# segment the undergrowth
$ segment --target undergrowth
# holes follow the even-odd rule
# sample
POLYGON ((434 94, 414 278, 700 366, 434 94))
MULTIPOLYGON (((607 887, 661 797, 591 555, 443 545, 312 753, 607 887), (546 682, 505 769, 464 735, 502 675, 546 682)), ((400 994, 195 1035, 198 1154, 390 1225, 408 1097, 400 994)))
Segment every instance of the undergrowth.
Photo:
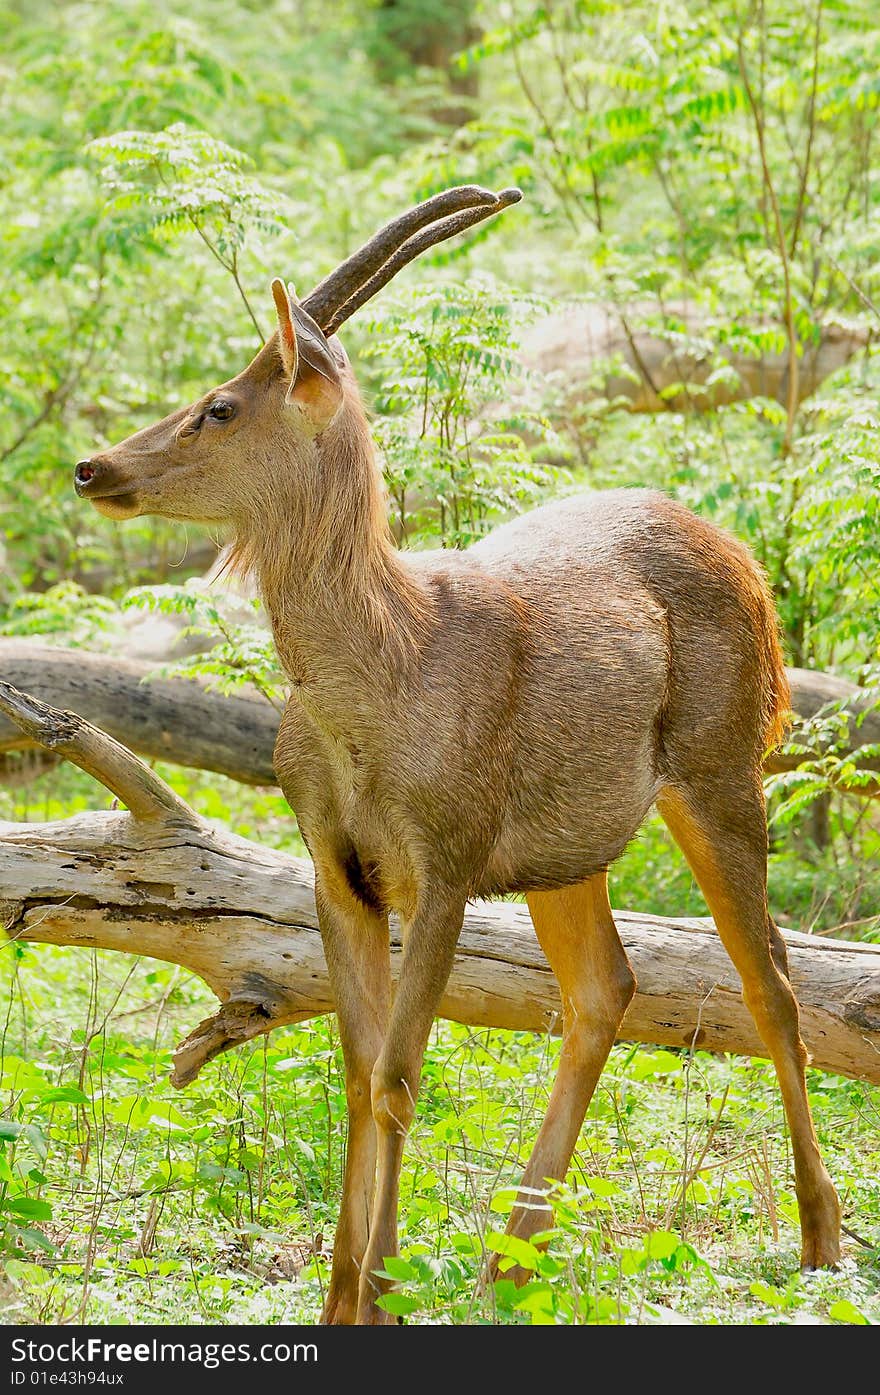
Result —
MULTIPOLYGON (((0 1200, 6 1261, 3 1320, 33 1322, 315 1322, 328 1276, 345 1149, 345 1102, 342 1063, 334 1018, 314 1019, 218 1058, 186 1092, 174 1092, 168 1081, 173 1046, 214 1004, 204 984, 176 967, 110 953, 9 944, 2 953, 8 989, 3 1046, 0 1200)), ((849 1233, 839 1272, 801 1276, 791 1157, 774 1073, 767 1064, 697 1052, 615 1046, 587 1118, 567 1185, 558 1191, 547 1251, 508 1241, 508 1256, 533 1274, 523 1289, 504 1279, 488 1290, 480 1281, 486 1251, 496 1245, 547 1100, 559 1048, 552 1036, 436 1024, 402 1179, 401 1256, 389 1266, 399 1284, 392 1301, 406 1321, 440 1323, 711 1323, 872 1322, 880 1319, 880 1092, 863 1084, 811 1070, 808 1085, 821 1145, 840 1192, 849 1233)), ((649 909, 680 914, 705 914, 687 872, 658 825, 649 824, 615 870, 615 902, 626 906, 648 876, 661 891, 649 909)), ((300 852, 294 823, 280 798, 190 774, 176 783, 210 818, 212 789, 218 818, 246 835, 300 852)), ((106 802, 101 790, 67 769, 26 788, 4 812, 34 819, 106 802)))

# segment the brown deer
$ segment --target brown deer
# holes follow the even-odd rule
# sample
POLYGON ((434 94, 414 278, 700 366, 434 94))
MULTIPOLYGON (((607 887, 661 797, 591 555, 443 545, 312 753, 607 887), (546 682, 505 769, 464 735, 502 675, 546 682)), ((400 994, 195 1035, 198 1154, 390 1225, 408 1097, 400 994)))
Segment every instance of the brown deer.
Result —
POLYGON ((276 748, 276 770, 314 861, 316 898, 344 1053, 349 1124, 343 1195, 323 1320, 337 1323, 394 1321, 376 1303, 389 1284, 376 1273, 396 1250, 399 1171, 429 1031, 448 976, 469 898, 522 892, 562 995, 564 1037, 557 1077, 508 1230, 524 1238, 547 1226, 549 1205, 526 1200, 565 1176, 589 1101, 635 988, 609 905, 606 874, 655 803, 688 860, 742 981, 744 996, 777 1071, 792 1139, 804 1267, 833 1265, 839 1257, 840 1206, 818 1150, 805 1087, 805 1056, 783 940, 767 910, 767 826, 761 779, 762 754, 780 735, 789 697, 771 594, 745 546, 659 493, 626 489, 569 497, 517 518, 466 550, 401 553, 391 543, 370 431, 350 366, 332 331, 418 251, 516 200, 470 187, 445 192, 392 222, 299 305, 278 279, 272 285, 279 327, 245 370, 198 401, 76 467, 76 492, 114 520, 150 514, 231 525, 238 565, 256 572, 291 689, 276 748), (396 993, 390 977, 388 914, 400 915, 406 943, 396 993))

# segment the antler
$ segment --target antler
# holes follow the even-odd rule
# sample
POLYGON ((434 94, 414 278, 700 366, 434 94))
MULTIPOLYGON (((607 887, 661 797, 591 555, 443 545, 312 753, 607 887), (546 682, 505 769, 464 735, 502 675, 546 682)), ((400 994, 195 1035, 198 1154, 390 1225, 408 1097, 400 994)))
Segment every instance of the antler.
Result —
POLYGON ((405 265, 427 248, 451 237, 522 199, 521 191, 512 187, 496 194, 479 186, 469 185, 449 189, 432 197, 391 221, 317 286, 302 302, 303 307, 329 336, 405 265))

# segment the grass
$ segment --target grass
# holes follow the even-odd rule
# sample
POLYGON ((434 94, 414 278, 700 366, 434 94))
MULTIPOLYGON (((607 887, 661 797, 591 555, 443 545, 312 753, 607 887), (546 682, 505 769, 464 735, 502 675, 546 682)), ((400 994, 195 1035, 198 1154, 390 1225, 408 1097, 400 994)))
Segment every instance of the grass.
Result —
MULTIPOLYGON (((345 1148, 344 1082, 334 1018, 315 1019, 219 1058, 182 1094, 167 1083, 173 1046, 215 1003, 205 986, 175 967, 104 952, 10 945, 2 953, 8 989, 2 1031, 0 1198, 6 1273, 0 1303, 6 1322, 313 1322, 327 1279, 345 1148)), ((762 1062, 621 1045, 614 1049, 587 1118, 566 1187, 559 1189, 547 1252, 513 1246, 509 1257, 532 1271, 523 1290, 504 1280, 487 1294, 478 1283, 483 1256, 504 1220, 548 1097, 559 1047, 550 1037, 437 1023, 427 1055, 422 1094, 403 1172, 397 1307, 410 1323, 623 1323, 776 1324, 880 1321, 880 1090, 811 1070, 808 1083, 818 1132, 851 1232, 839 1272, 801 1276, 790 1151, 773 1070, 762 1062)), ((616 903, 672 914, 706 913, 685 869, 652 823, 615 870, 616 903)), ((278 797, 178 771, 174 782, 200 811, 260 840, 299 850, 290 815, 278 797)), ((107 803, 103 791, 68 769, 6 797, 6 815, 39 819, 107 803)), ((795 915, 819 904, 804 872, 786 882, 781 854, 773 874, 800 899, 795 915)), ((870 884, 861 901, 878 902, 870 884)))

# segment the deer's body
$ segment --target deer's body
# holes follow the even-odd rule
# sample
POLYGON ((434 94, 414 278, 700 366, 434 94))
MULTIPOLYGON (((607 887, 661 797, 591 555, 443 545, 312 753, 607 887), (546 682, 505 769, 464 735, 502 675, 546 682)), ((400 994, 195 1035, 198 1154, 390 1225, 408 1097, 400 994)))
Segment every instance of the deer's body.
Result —
MULTIPOLYGON (((113 518, 149 512, 232 523, 240 565, 256 570, 291 690, 276 746, 276 769, 315 862, 316 898, 346 1066, 349 1130, 344 1186, 325 1321, 389 1321, 377 1301, 390 1282, 376 1274, 397 1244, 398 1177, 430 1026, 449 974, 468 898, 524 891, 538 938, 559 981, 565 1015, 561 1065, 508 1229, 523 1238, 548 1225, 548 1207, 527 1200, 565 1174, 591 1096, 635 987, 610 911, 605 875, 655 802, 688 859, 743 982, 743 993, 776 1066, 792 1136, 804 1265, 833 1264, 839 1255, 839 1206, 818 1151, 806 1094, 797 1005, 788 982, 785 945, 767 910, 767 833, 761 781, 762 753, 779 734, 788 696, 772 601, 757 566, 744 546, 660 494, 637 490, 582 495, 534 510, 465 551, 401 555, 392 548, 369 431, 345 354, 274 282, 280 329, 243 373, 189 408, 77 467, 77 489, 113 518), (388 911, 400 913, 406 943, 397 990, 391 995, 388 911)), ((339 293, 342 315, 373 285, 339 293)), ((383 242, 375 281, 395 262, 383 242)))
MULTIPOLYGON (((407 620, 409 643, 392 640, 389 656, 352 618, 339 625, 341 606, 327 593, 335 627, 328 632, 320 613, 302 617, 303 628, 321 635, 310 671, 307 640, 295 644, 297 681, 275 750, 279 778, 305 832, 335 829, 341 860, 351 866, 352 884, 379 905, 403 912, 412 907, 421 868, 429 857, 439 861, 432 871, 461 886, 469 898, 558 887, 584 881, 616 860, 673 773, 667 743, 685 723, 698 761, 724 724, 759 727, 761 696, 734 682, 763 658, 749 651, 749 609, 758 590, 755 568, 741 547, 659 494, 633 490, 578 496, 535 510, 466 551, 413 554, 400 564, 422 600, 418 616, 407 620), (710 546, 717 570, 707 580, 704 556, 710 546), (671 584, 667 562, 674 551, 679 572, 671 584), (705 634, 693 637, 693 619, 704 616, 705 634), (730 647, 731 617, 738 618, 736 647, 730 647), (696 640, 690 646, 676 638, 680 628, 696 640), (734 692, 739 710, 723 710, 734 692)), ((282 657, 289 641, 279 635, 282 657)))

